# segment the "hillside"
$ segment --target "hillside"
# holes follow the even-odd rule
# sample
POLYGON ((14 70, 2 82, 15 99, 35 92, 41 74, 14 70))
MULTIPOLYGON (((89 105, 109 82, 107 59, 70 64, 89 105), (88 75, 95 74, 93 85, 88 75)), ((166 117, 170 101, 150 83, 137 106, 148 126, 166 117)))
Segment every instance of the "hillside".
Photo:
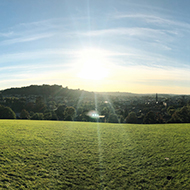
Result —
POLYGON ((46 96, 70 96, 74 97, 82 95, 80 94, 82 93, 86 95, 88 95, 91 93, 86 91, 78 89, 68 89, 68 87, 62 87, 62 85, 50 85, 45 84, 41 85, 32 85, 24 87, 12 88, 6 89, 1 91, 1 92, 3 96, 12 95, 12 96, 17 95, 23 95, 27 96, 31 95, 46 96))

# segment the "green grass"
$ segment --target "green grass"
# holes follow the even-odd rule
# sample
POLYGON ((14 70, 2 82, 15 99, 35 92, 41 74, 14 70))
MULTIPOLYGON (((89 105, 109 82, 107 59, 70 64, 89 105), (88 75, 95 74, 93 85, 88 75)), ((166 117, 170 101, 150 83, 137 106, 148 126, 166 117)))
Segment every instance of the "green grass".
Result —
POLYGON ((147 125, 109 124, 69 122, 34 121, 4 120, 0 120, 0 189, 78 189, 76 190, 95 189, 153 189, 179 189, 190 189, 190 124, 147 125), (167 176, 172 176, 171 180, 167 180, 167 176), (165 160, 166 156, 170 160, 165 160))

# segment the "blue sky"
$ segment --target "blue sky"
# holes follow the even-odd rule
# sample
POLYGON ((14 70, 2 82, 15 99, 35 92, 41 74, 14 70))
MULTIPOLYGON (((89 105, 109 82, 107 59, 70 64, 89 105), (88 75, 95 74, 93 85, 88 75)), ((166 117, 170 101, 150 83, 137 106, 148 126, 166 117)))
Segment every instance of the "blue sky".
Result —
POLYGON ((139 93, 165 93, 190 94, 190 41, 189 37, 190 33, 190 2, 187 0, 132 0, 50 0, 44 0, 24 1, 26 0, 10 1, 2 0, 0 3, 0 15, 1 19, 0 26, 0 89, 15 87, 25 86, 33 84, 57 84, 70 87, 74 89, 78 88, 91 91, 117 91, 139 93))

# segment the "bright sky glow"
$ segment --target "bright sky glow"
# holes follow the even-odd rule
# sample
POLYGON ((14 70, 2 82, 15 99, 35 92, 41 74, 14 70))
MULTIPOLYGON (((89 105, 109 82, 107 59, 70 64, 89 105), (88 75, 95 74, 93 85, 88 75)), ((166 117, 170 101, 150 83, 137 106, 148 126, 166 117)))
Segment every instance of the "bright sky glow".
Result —
POLYGON ((103 51, 94 49, 90 49, 92 50, 86 50, 79 52, 79 60, 78 65, 80 68, 80 70, 78 74, 79 77, 85 79, 99 80, 103 80, 108 74, 108 61, 105 56, 106 56, 103 51), (107 63, 107 67, 106 65, 107 63))
POLYGON ((0 15, 2 19, 0 26, 0 89, 23 86, 34 84, 59 84, 71 88, 78 89, 78 88, 91 91, 116 91, 140 93, 165 93, 190 94, 190 37, 190 23, 189 19, 190 15, 190 1, 170 0, 161 0, 157 1, 147 0, 94 0, 58 0, 10 1, 2 0, 0 3, 0 15))

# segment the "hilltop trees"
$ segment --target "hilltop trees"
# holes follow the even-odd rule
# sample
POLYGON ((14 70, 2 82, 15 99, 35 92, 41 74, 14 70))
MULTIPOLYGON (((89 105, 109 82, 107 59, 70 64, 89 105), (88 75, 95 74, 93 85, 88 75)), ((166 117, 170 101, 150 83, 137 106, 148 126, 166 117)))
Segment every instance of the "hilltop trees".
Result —
POLYGON ((24 98, 20 98, 19 100, 19 98, 11 97, 5 97, 7 98, 3 98, 1 104, 5 106, 9 107, 15 112, 21 112, 22 109, 24 109, 25 103, 26 100, 24 98))

